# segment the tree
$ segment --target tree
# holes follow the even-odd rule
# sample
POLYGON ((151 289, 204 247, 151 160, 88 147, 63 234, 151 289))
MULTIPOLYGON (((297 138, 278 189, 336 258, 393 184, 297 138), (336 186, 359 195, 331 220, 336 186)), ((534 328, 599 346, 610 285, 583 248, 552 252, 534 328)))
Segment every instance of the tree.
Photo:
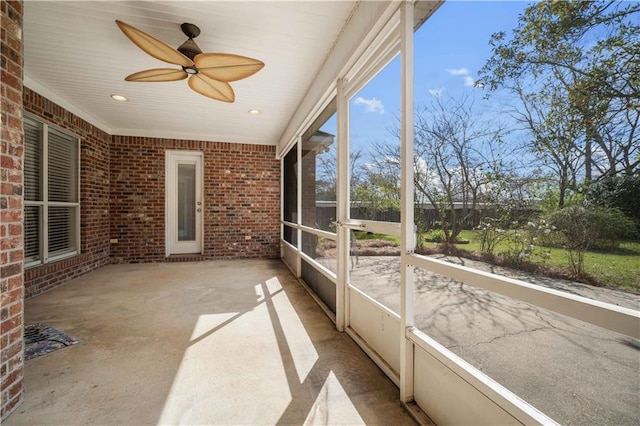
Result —
MULTIPOLYGON (((558 145, 574 144, 573 153, 581 153, 582 159, 579 174, 585 186, 605 176, 637 171, 640 166, 640 143, 637 131, 640 120, 640 3, 629 3, 609 0, 603 1, 576 1, 543 1, 530 5, 520 17, 518 26, 508 39, 505 32, 495 33, 491 38, 492 56, 480 72, 482 82, 491 92, 503 88, 518 94, 522 105, 518 112, 526 116, 532 102, 547 101, 546 108, 537 107, 543 113, 535 125, 543 124, 549 131, 559 124, 558 118, 566 117, 574 131, 579 130, 572 138, 540 145, 540 139, 534 137, 534 142, 551 156, 558 145), (563 98, 562 109, 554 102, 563 98)), ((536 129, 531 126, 531 130, 535 135, 536 129)))
MULTIPOLYGON (((399 188, 399 174, 396 174, 394 168, 379 167, 382 163, 377 166, 365 162, 365 156, 361 149, 351 151, 349 160, 351 206, 356 208, 362 217, 369 220, 375 220, 382 211, 399 208, 400 193, 399 188)), ((337 164, 336 149, 335 144, 330 146, 328 150, 319 154, 317 158, 318 164, 318 171, 316 185, 319 200, 326 201, 335 201, 337 197, 337 164)))
POLYGON ((395 174, 389 173, 390 169, 380 168, 368 163, 366 166, 362 168, 356 183, 351 189, 352 206, 356 207, 362 216, 368 220, 382 220, 385 219, 379 215, 385 212, 395 212, 399 211, 400 205, 400 198, 399 177, 395 174))
POLYGON ((337 191, 336 185, 337 175, 336 150, 336 144, 332 144, 327 150, 317 154, 316 160, 317 162, 317 169, 316 184, 318 201, 336 201, 337 191))
MULTIPOLYGON (((415 200, 417 204, 425 203, 430 205, 436 215, 446 244, 453 244, 464 227, 489 199, 488 193, 501 178, 504 183, 509 178, 516 178, 515 172, 510 172, 506 164, 509 157, 505 145, 501 143, 501 130, 496 123, 484 123, 475 112, 471 96, 467 95, 460 100, 449 98, 445 100, 439 97, 434 98, 431 103, 422 107, 415 116, 414 167, 415 200)), ((377 160, 372 164, 378 170, 394 170, 399 179, 400 149, 399 144, 374 144, 377 160)), ((399 134, 399 129, 393 129, 394 134, 399 134)), ((415 216, 420 226, 420 216, 415 216)), ((419 228, 419 233, 426 231, 419 228)))
MULTIPOLYGON (((316 185, 320 192, 318 200, 329 201, 336 201, 337 193, 336 185, 337 179, 337 161, 336 144, 332 144, 326 151, 319 153, 317 157, 318 167, 316 181, 316 185)), ((350 154, 350 166, 351 174, 350 185, 352 188, 356 186, 364 167, 363 163, 364 155, 361 150, 356 150, 350 154)))
POLYGON ((512 116, 528 130, 531 136, 528 146, 531 153, 540 161, 543 166, 552 171, 558 192, 558 208, 563 208, 569 191, 576 193, 579 189, 579 181, 580 171, 585 161, 584 148, 580 142, 580 117, 567 107, 566 99, 558 87, 552 86, 537 93, 527 93, 521 88, 515 89, 522 103, 520 110, 512 111, 512 116))

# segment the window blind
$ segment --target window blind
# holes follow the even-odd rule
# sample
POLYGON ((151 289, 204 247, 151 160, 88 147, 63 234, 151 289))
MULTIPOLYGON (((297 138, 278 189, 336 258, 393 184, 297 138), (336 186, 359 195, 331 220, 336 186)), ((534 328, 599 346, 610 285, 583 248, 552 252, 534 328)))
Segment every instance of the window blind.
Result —
POLYGON ((75 251, 75 207, 71 207, 49 206, 48 211, 48 246, 49 258, 66 253, 70 251, 75 251))
POLYGON ((40 240, 41 216, 42 206, 37 206, 28 205, 24 207, 24 248, 25 252, 24 255, 27 262, 40 260, 41 245, 40 240))
POLYGON ((48 136, 48 200, 58 202, 77 202, 77 166, 78 162, 77 160, 78 152, 76 139, 50 128, 48 136))
POLYGON ((42 201, 42 158, 43 154, 42 149, 42 125, 39 123, 26 117, 24 119, 24 136, 25 140, 24 161, 24 194, 25 200, 32 201, 42 201))

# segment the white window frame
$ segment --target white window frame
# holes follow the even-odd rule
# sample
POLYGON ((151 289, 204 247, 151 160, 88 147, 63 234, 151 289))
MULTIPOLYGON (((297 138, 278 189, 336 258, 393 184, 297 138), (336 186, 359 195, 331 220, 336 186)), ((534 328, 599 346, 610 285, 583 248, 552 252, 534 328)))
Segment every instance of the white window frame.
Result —
MULTIPOLYGON (((37 259, 30 260, 25 257, 25 268, 29 268, 53 262, 75 256, 81 253, 80 243, 81 239, 80 233, 81 185, 80 187, 81 159, 81 138, 78 136, 56 126, 48 123, 40 118, 25 114, 25 119, 33 121, 37 123, 41 126, 41 144, 42 150, 41 167, 40 171, 41 175, 41 192, 42 196, 40 201, 24 200, 24 207, 37 206, 40 212, 39 217, 40 222, 38 227, 39 255, 37 259), (76 170, 77 182, 77 202, 57 202, 48 200, 48 164, 49 132, 52 129, 76 140, 77 158, 76 170), (48 225, 49 207, 66 207, 73 208, 75 212, 73 235, 75 249, 66 253, 50 256, 49 251, 48 225)), ((27 144, 25 136, 25 146, 27 144)))

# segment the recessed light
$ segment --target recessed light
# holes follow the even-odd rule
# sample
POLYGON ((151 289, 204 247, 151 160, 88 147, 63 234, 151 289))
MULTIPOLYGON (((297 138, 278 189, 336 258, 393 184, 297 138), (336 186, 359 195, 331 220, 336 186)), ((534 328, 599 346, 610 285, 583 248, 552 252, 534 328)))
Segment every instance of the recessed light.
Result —
POLYGON ((248 112, 248 113, 253 115, 257 115, 261 114, 261 111, 257 109, 250 109, 248 112))
POLYGON ((113 99, 120 102, 127 102, 128 100, 128 98, 124 96, 115 94, 112 94, 111 97, 113 99))

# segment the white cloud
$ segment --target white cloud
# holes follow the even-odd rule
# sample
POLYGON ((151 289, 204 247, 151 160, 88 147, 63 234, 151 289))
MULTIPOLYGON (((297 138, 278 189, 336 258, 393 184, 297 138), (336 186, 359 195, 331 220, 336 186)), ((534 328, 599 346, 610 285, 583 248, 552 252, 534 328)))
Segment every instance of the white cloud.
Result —
POLYGON ((452 75, 467 75, 469 74, 469 70, 465 67, 461 67, 463 68, 453 69, 447 69, 447 72, 451 74, 452 75))
POLYGON ((440 87, 438 88, 428 89, 428 93, 433 96, 436 97, 441 97, 444 91, 445 91, 445 87, 440 87))
POLYGON ((359 97, 355 101, 355 105, 365 105, 367 112, 376 112, 384 115, 384 106, 382 102, 378 99, 374 97, 370 99, 359 97))
POLYGON ((475 86, 475 82, 474 78, 470 77, 471 76, 466 76, 464 79, 464 85, 467 87, 471 87, 475 86))

